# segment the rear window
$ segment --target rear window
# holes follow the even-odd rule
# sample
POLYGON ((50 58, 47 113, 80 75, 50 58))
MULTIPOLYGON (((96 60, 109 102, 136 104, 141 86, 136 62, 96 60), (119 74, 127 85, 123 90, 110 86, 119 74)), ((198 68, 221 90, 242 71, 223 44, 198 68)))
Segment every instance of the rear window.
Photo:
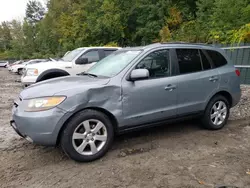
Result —
POLYGON ((227 60, 225 59, 223 55, 216 51, 210 50, 206 50, 208 54, 212 60, 215 67, 219 67, 227 64, 227 60))

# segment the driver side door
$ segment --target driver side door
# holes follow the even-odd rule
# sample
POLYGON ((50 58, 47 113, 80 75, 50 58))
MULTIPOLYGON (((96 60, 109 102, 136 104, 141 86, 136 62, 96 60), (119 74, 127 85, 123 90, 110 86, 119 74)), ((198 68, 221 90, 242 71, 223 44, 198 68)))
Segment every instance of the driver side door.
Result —
POLYGON ((151 52, 142 59, 133 69, 147 69, 150 75, 147 79, 132 81, 128 81, 127 79, 123 79, 122 84, 122 99, 123 107, 124 125, 129 126, 138 125, 146 123, 152 123, 157 121, 164 120, 170 118, 176 117, 177 112, 176 108, 177 100, 177 84, 175 81, 174 77, 170 77, 173 73, 171 63, 171 56, 170 54, 172 50, 168 49, 159 49, 151 52))

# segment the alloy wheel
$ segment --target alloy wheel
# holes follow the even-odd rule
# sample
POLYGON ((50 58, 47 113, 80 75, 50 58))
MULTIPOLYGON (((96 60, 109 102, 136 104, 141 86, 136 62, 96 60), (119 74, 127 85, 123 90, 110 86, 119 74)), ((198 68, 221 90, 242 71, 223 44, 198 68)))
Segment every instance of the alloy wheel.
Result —
POLYGON ((225 120, 227 116, 227 110, 228 112, 227 106, 224 101, 217 101, 213 106, 210 113, 210 118, 213 124, 217 126, 221 125, 225 120))
POLYGON ((84 155, 94 155, 100 151, 104 146, 107 140, 108 135, 107 132, 106 126, 100 121, 96 119, 90 119, 84 121, 76 127, 76 128, 73 133, 72 139, 72 143, 74 148, 79 154, 84 155))

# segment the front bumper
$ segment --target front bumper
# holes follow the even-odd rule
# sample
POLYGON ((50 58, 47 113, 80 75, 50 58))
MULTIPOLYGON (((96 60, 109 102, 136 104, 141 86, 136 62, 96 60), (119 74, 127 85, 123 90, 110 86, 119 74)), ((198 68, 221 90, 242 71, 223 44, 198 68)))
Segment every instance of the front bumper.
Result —
POLYGON ((30 85, 36 83, 37 77, 38 76, 22 76, 21 79, 21 83, 24 85, 30 85))
POLYGON ((36 112, 26 112, 22 110, 18 107, 14 106, 12 110, 12 118, 11 125, 18 134, 22 137, 26 138, 26 139, 35 143, 48 146, 52 146, 56 145, 57 140, 59 133, 60 130, 68 117, 69 117, 67 113, 63 110, 56 107, 52 109, 46 111, 36 112))
POLYGON ((24 138, 25 136, 21 134, 17 128, 14 120, 11 120, 10 122, 10 126, 14 129, 19 136, 24 138))
POLYGON ((19 72, 15 69, 14 69, 9 70, 13 73, 16 73, 19 72))

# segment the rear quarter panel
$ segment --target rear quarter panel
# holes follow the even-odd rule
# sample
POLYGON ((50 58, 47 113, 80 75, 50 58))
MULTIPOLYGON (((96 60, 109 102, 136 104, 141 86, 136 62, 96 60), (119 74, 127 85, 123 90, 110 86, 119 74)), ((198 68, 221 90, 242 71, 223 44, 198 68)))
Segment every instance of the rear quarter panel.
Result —
POLYGON ((235 67, 231 64, 228 64, 228 65, 218 68, 219 73, 221 77, 220 84, 220 88, 218 88, 222 91, 226 91, 229 92, 232 97, 232 106, 235 106, 239 101, 241 96, 240 81, 240 77, 236 75, 235 71, 235 67))

